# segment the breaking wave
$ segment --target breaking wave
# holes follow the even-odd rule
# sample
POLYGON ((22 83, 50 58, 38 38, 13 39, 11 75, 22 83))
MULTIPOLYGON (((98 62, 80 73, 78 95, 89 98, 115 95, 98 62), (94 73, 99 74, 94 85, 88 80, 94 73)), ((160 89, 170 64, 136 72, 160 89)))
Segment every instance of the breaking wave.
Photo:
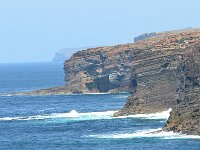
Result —
POLYGON ((73 110, 68 113, 56 113, 48 115, 38 115, 34 116, 20 117, 8 117, 0 118, 0 121, 4 121, 19 120, 35 120, 52 119, 62 119, 60 118, 71 120, 89 120, 106 119, 112 119, 113 114, 117 111, 96 112, 80 113, 76 112, 78 111, 73 110))
POLYGON ((11 94, 0 94, 1 97, 10 97, 14 95, 11 94))
POLYGON ((118 111, 113 111, 97 112, 93 112, 79 113, 75 110, 73 110, 67 113, 57 113, 45 115, 28 116, 16 117, 6 117, 0 118, 0 121, 6 121, 23 120, 36 120, 53 119, 61 119, 79 121, 86 120, 90 120, 107 119, 115 119, 132 118, 150 119, 167 119, 169 116, 169 114, 171 110, 170 108, 168 111, 160 112, 162 113, 146 114, 139 114, 127 116, 113 117, 112 117, 115 112, 117 112, 118 111))
POLYGON ((121 133, 117 134, 118 133, 114 134, 107 134, 91 135, 85 137, 95 138, 110 139, 119 139, 136 138, 153 138, 170 139, 200 139, 200 136, 196 135, 188 135, 182 134, 171 132, 165 132, 160 129, 162 128, 159 128, 157 129, 140 130, 133 133, 127 133, 119 134, 121 133))

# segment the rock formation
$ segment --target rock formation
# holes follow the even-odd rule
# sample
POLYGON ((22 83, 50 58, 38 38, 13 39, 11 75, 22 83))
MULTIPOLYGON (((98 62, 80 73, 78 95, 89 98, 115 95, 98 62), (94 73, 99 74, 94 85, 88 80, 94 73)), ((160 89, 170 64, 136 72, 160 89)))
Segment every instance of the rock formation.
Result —
POLYGON ((41 89, 33 91, 23 92, 14 93, 13 95, 33 95, 31 96, 38 95, 64 95, 69 94, 67 91, 66 86, 57 86, 59 87, 54 87, 45 89, 41 89))
POLYGON ((180 65, 181 70, 179 87, 178 91, 179 95, 176 106, 172 111, 166 125, 165 124, 164 130, 170 131, 179 132, 187 134, 195 134, 200 135, 200 43, 198 43, 184 50, 186 51, 183 54, 182 59, 180 65))

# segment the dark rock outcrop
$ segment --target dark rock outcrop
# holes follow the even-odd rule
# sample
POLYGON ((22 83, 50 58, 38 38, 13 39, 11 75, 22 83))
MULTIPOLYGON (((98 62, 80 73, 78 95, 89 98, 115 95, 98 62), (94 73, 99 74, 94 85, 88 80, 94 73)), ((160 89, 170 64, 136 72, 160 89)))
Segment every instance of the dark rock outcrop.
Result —
POLYGON ((31 96, 38 95, 65 95, 70 93, 67 93, 67 91, 66 86, 57 86, 59 87, 54 87, 50 88, 37 90, 33 91, 23 92, 14 93, 13 95, 33 95, 31 96))
POLYGON ((200 43, 198 43, 192 46, 193 47, 186 48, 185 53, 183 53, 182 60, 180 64, 181 68, 181 72, 180 79, 179 88, 178 90, 179 96, 177 100, 177 104, 175 108, 173 109, 167 122, 163 130, 170 131, 179 132, 187 134, 193 134, 200 135, 200 43))

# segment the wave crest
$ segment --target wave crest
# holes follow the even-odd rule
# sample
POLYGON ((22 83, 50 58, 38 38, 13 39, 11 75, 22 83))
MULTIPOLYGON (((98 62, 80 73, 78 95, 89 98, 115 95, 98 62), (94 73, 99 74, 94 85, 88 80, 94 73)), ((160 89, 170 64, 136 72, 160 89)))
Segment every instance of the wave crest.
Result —
POLYGON ((77 120, 89 120, 106 119, 112 119, 113 114, 117 111, 96 112, 80 113, 79 113, 75 110, 73 110, 68 113, 56 113, 48 115, 43 115, 29 116, 25 117, 27 116, 21 117, 8 117, 0 118, 1 121, 5 121, 20 120, 35 120, 52 119, 60 119, 77 120))
POLYGON ((162 113, 148 114, 139 114, 127 116, 113 117, 112 117, 115 112, 117 112, 118 111, 113 111, 97 112, 93 112, 79 113, 75 110, 71 110, 70 112, 66 113, 58 113, 43 115, 30 116, 14 117, 8 117, 0 118, 0 121, 4 121, 21 120, 36 120, 53 119, 61 119, 78 121, 79 120, 90 120, 107 119, 114 119, 129 118, 133 118, 150 119, 167 119, 169 116, 169 114, 171 110, 170 108, 168 111, 160 112, 162 113))

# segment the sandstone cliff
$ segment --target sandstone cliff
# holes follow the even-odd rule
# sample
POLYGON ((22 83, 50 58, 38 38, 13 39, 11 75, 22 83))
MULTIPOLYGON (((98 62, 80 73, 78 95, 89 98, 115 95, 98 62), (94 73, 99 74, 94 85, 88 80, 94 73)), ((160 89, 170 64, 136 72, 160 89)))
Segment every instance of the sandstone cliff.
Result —
POLYGON ((122 110, 115 114, 116 116, 121 115, 126 115, 140 113, 151 113, 165 110, 175 105, 178 96, 176 92, 179 81, 176 70, 179 63, 178 58, 186 47, 200 40, 200 29, 189 29, 187 30, 158 33, 154 36, 134 43, 107 47, 100 47, 78 52, 73 55, 70 59, 65 62, 65 70, 66 74, 65 79, 67 84, 66 89, 68 93, 98 93, 121 92, 126 92, 131 89, 132 96, 129 97, 127 102, 122 110))
POLYGON ((198 43, 190 47, 185 49, 185 53, 183 54, 182 59, 180 66, 181 66, 181 71, 179 87, 178 91, 179 95, 176 106, 172 111, 166 125, 165 124, 164 130, 171 131, 180 132, 188 134, 195 134, 200 135, 200 43, 198 43))

